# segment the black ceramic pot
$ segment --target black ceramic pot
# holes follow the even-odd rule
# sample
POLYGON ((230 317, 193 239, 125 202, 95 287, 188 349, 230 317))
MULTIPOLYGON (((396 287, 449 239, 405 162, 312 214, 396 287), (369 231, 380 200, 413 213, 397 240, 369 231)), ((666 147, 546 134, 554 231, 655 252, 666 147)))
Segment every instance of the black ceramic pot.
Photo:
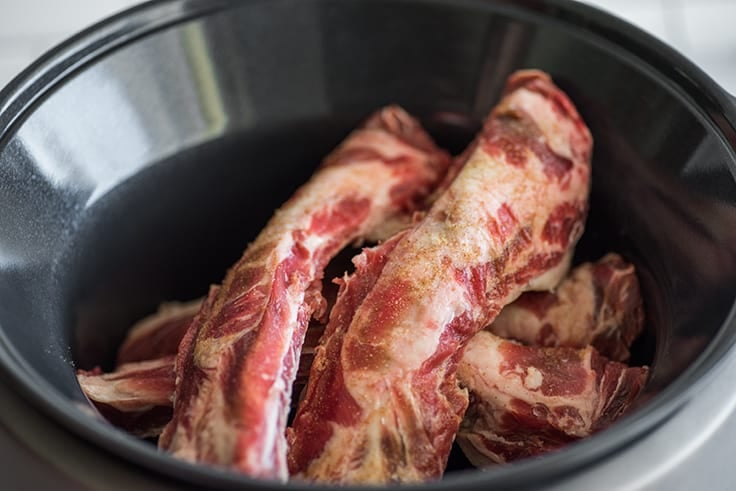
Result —
POLYGON ((194 298, 220 279, 273 212, 312 172, 321 159, 370 111, 386 103, 398 103, 419 117, 439 143, 457 153, 466 145, 497 98, 509 72, 526 67, 547 70, 575 102, 595 137, 591 214, 575 260, 594 259, 609 251, 619 251, 639 267, 646 302, 647 330, 635 347, 633 362, 651 364, 651 379, 639 406, 609 430, 543 458, 485 471, 463 470, 461 461, 442 481, 423 485, 419 489, 503 489, 535 487, 614 454, 662 423, 712 377, 720 361, 732 355, 736 330, 732 310, 736 294, 736 111, 730 97, 695 66, 658 41, 619 20, 588 7, 560 0, 497 1, 483 0, 352 0, 174 1, 146 4, 94 26, 46 55, 0 93, 0 370, 3 380, 33 408, 75 440, 158 488, 303 489, 309 485, 267 483, 178 461, 118 431, 93 416, 74 376, 75 367, 108 366, 127 327, 163 300, 194 298))

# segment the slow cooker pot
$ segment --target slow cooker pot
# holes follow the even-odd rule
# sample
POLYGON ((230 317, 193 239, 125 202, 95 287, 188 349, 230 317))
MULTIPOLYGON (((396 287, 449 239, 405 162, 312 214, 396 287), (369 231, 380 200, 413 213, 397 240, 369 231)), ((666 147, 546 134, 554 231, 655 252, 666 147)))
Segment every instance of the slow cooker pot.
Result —
MULTIPOLYGON (((173 1, 148 3, 114 17, 74 37, 36 62, 0 93, 0 367, 7 406, 2 411, 3 449, 28 468, 48 460, 60 470, 59 485, 132 488, 313 489, 308 483, 270 483, 174 459, 108 425, 92 409, 76 383, 75 368, 109 367, 127 327, 163 300, 195 298, 220 279, 272 213, 309 176, 319 162, 365 115, 383 104, 398 103, 420 118, 440 144, 457 153, 468 143, 498 96, 508 73, 523 67, 545 69, 572 98, 592 130, 595 142, 590 216, 575 261, 595 259, 610 251, 619 252, 637 265, 645 299, 648 328, 634 347, 633 364, 650 364, 651 377, 637 407, 610 429, 553 454, 483 471, 469 469, 458 452, 444 480, 415 487, 426 489, 530 488, 552 486, 613 460, 664 431, 734 364, 736 277, 736 108, 728 95, 696 67, 663 44, 623 22, 589 7, 560 0, 499 1, 483 0, 307 0, 173 1)), ((734 405, 721 399, 719 415, 734 405)))

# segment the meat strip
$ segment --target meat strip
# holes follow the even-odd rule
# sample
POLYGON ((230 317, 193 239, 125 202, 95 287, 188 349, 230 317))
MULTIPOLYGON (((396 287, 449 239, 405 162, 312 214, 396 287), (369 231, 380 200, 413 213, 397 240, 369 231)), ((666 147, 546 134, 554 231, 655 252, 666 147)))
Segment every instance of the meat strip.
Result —
POLYGON ((146 317, 135 324, 128 332, 118 351, 117 364, 121 365, 127 363, 142 361, 176 354, 181 340, 194 317, 201 308, 202 298, 186 302, 168 302, 161 304, 157 312, 146 317))
POLYGON ((483 330, 470 340, 458 368, 458 379, 470 392, 470 404, 457 436, 458 444, 474 466, 483 467, 496 463, 503 463, 548 452, 607 427, 627 410, 643 388, 648 374, 648 367, 628 367, 624 364, 606 359, 590 346, 580 349, 560 347, 555 348, 531 347, 501 338, 483 330))
POLYGON ((172 396, 174 391, 175 378, 174 369, 174 355, 169 355, 158 359, 122 364, 113 373, 103 373, 99 368, 89 371, 81 370, 77 371, 77 379, 83 391, 105 418, 116 426, 144 438, 157 436, 171 419, 172 396))
MULTIPOLYGON (((553 292, 527 292, 503 309, 488 330, 503 337, 511 337, 533 346, 562 346, 583 348, 594 339, 617 340, 598 344, 598 350, 604 357, 613 358, 610 353, 627 353, 631 344, 642 328, 641 297, 633 266, 614 253, 610 253, 595 263, 585 263, 573 269, 553 292), (601 351, 601 347, 616 346, 617 350, 601 351), (544 331, 556 334, 541 336, 544 331)), ((159 383, 163 380, 157 371, 144 370, 146 362, 142 362, 138 371, 135 363, 128 363, 111 374, 81 371, 79 377, 81 388, 99 409, 101 403, 115 407, 119 411, 110 417, 109 410, 103 413, 115 424, 124 428, 135 428, 135 433, 156 436, 164 426, 154 418, 142 418, 147 410, 161 412, 161 400, 171 407, 170 399, 174 392, 173 356, 169 356, 170 370, 168 393, 162 397, 155 390, 167 390, 159 383), (121 392, 115 386, 125 379, 127 386, 121 392), (147 421, 154 426, 150 428, 142 427, 147 421), (154 392, 146 388, 151 384, 155 386, 154 392)), ((131 329, 128 339, 135 339, 137 345, 158 347, 153 356, 174 355, 185 330, 171 328, 172 310, 183 316, 184 310, 179 303, 162 304, 158 312, 140 321, 131 329)), ((354 259, 360 273, 356 276, 363 282, 359 299, 341 303, 342 315, 349 315, 351 305, 358 305, 373 284, 397 238, 392 243, 366 250, 354 259), (370 282, 368 270, 374 271, 370 282)), ((325 326, 313 320, 307 329, 293 391, 298 394, 306 384, 310 368, 325 326)), ((482 373, 487 362, 485 358, 463 356, 461 372, 482 373)), ((351 281, 352 276, 336 280, 345 295, 356 290, 351 281)), ((476 397, 472 398, 465 420, 473 413, 476 397)), ((519 439, 519 448, 525 441, 533 442, 534 438, 530 436, 525 440, 519 439)), ((469 385, 460 377, 461 384, 469 385)), ((338 346, 334 341, 326 344, 338 346)), ((570 440, 565 436, 560 442, 570 440)))
POLYGON ((287 480, 285 428, 292 386, 307 325, 313 314, 318 318, 324 309, 324 300, 320 294, 320 282, 326 263, 347 244, 378 233, 385 224, 410 215, 422 202, 441 178, 449 162, 447 155, 436 147, 414 119, 397 107, 389 107, 374 115, 327 158, 319 170, 275 215, 246 251, 240 261, 229 270, 221 286, 212 290, 182 340, 175 362, 176 380, 173 418, 159 440, 159 446, 186 460, 222 465, 258 478, 287 480))
POLYGON ((603 356, 616 361, 626 361, 629 357, 629 347, 642 331, 644 323, 644 314, 641 294, 634 266, 628 263, 618 254, 611 253, 594 263, 585 263, 573 269, 554 291, 527 292, 502 310, 488 330, 504 338, 514 339, 533 346, 563 346, 577 348, 593 345, 603 356))
MULTIPOLYGON (((98 367, 92 370, 78 370, 77 377, 80 387, 87 397, 103 416, 113 425, 142 438, 158 437, 171 419, 175 386, 174 354, 148 360, 136 361, 119 365, 113 372, 105 373, 98 367)), ((307 330, 292 391, 293 394, 300 394, 305 387, 316 349, 325 326, 313 321, 307 330)), ((296 401, 292 400, 291 408, 296 408, 296 401)), ((171 335, 176 331, 165 330, 171 335)))
MULTIPOLYGON (((581 348, 591 344, 605 357, 618 361, 626 361, 629 356, 629 347, 642 331, 644 319, 642 297, 634 266, 615 253, 610 253, 594 263, 584 263, 574 268, 553 291, 526 292, 502 310, 488 330, 504 338, 513 339, 534 346, 563 346, 581 348)), ((118 352, 118 364, 149 360, 175 354, 179 344, 193 318, 199 310, 202 302, 201 298, 186 302, 168 302, 161 304, 157 312, 137 322, 129 331, 118 352)), ((315 336, 315 343, 305 342, 306 355, 310 355, 323 328, 318 322, 312 322, 306 336, 315 336)), ((308 370, 311 363, 299 363, 308 370)))
POLYGON ((589 131, 566 96, 540 71, 521 71, 510 76, 502 102, 492 111, 465 164, 422 221, 400 237, 383 267, 358 269, 348 283, 362 284, 364 275, 375 276, 371 289, 341 316, 342 302, 355 303, 347 288, 338 298, 327 327, 326 343, 318 349, 308 383, 307 391, 288 434, 290 446, 289 465, 292 474, 307 480, 344 484, 415 482, 439 478, 443 473, 452 443, 468 403, 467 392, 458 387, 455 372, 465 344, 474 334, 492 322, 500 310, 527 289, 553 288, 567 269, 571 251, 582 232, 587 206, 592 142, 589 131))

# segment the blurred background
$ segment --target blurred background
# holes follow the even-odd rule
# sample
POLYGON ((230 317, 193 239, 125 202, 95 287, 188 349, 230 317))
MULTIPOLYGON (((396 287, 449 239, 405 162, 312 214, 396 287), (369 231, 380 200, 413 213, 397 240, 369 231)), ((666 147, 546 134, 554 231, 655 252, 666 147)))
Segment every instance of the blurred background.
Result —
MULTIPOLYGON (((736 94, 736 30, 733 25, 736 14, 736 0, 586 0, 586 2, 613 13, 639 26, 673 46, 695 62, 731 93, 736 94)), ((0 87, 4 86, 14 76, 45 51, 74 33, 107 16, 140 2, 133 0, 0 0, 0 87)))

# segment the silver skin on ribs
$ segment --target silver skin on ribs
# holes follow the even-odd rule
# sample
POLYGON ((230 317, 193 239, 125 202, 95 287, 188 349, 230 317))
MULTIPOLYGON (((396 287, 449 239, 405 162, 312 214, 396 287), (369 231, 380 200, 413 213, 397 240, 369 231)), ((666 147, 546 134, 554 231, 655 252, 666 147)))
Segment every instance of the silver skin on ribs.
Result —
POLYGON ((644 314, 640 289, 634 266, 615 253, 610 253, 594 263, 585 263, 578 266, 552 291, 528 292, 502 310, 488 330, 503 338, 514 339, 528 345, 553 347, 558 346, 579 348, 592 344, 603 356, 616 361, 627 361, 630 355, 629 348, 642 331, 644 323, 644 314))
POLYGON ((487 331, 482 331, 470 340, 458 368, 458 380, 470 393, 470 404, 457 435, 457 442, 473 466, 482 467, 542 454, 557 449, 570 442, 590 435, 608 426, 629 408, 644 386, 648 375, 648 367, 629 367, 619 362, 606 360, 591 345, 581 349, 561 347, 532 347, 503 339, 487 331))
POLYGON ((441 477, 456 433, 468 403, 467 391, 459 388, 455 374, 467 340, 494 320, 500 310, 527 289, 553 289, 567 269, 570 254, 581 234, 587 210, 592 142, 590 133, 570 101, 543 72, 523 70, 510 76, 501 103, 492 111, 460 171, 421 221, 401 236, 378 273, 370 262, 345 283, 360 283, 362 275, 376 278, 348 315, 340 315, 341 303, 356 301, 344 289, 331 313, 324 344, 318 348, 305 396, 288 432, 290 473, 302 479, 339 484, 417 482, 441 477))
POLYGON ((322 315, 326 304, 320 293, 323 270, 328 261, 347 244, 384 233, 383 228, 400 217, 410 216, 442 178, 450 159, 445 152, 438 149, 417 122, 397 106, 381 110, 351 135, 327 158, 312 178, 279 210, 227 274, 220 288, 214 286, 181 342, 175 362, 176 380, 173 417, 159 440, 159 446, 186 460, 222 465, 254 477, 287 480, 285 429, 293 382, 309 318, 322 315))

